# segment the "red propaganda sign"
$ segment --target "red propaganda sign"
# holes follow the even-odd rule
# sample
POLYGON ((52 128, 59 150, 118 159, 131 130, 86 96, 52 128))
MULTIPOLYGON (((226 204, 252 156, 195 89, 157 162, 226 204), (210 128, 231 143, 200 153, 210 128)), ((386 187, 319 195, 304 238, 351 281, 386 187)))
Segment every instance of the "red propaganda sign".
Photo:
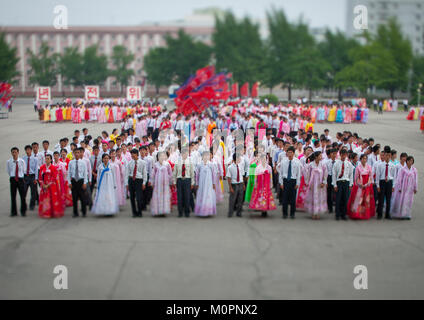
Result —
POLYGON ((85 98, 86 100, 95 99, 99 99, 100 95, 99 94, 99 86, 85 86, 85 98))
POLYGON ((142 90, 141 86, 128 86, 127 89, 127 100, 141 100, 142 94, 142 90))
POLYGON ((39 101, 51 101, 51 88, 49 87, 37 87, 36 90, 36 100, 39 101))

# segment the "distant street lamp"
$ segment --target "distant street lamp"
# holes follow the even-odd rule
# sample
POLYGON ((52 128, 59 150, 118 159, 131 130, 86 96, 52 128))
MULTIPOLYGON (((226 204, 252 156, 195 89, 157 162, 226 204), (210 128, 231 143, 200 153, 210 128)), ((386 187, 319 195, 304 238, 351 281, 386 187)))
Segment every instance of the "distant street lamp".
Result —
POLYGON ((418 107, 420 107, 420 101, 421 89, 423 85, 422 83, 419 83, 417 91, 418 93, 418 107))

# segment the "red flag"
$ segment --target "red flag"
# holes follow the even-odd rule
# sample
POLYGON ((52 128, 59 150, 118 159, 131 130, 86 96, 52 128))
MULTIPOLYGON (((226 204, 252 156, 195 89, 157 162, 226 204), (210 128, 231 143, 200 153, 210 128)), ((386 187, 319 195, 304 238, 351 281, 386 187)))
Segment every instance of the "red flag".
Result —
POLYGON ((249 95, 249 85, 247 81, 245 84, 244 83, 240 90, 240 95, 243 97, 248 97, 249 95))
POLYGON ((231 95, 233 97, 238 97, 238 83, 234 83, 232 86, 232 90, 231 95))
POLYGON ((251 93, 251 97, 254 98, 258 97, 258 82, 255 82, 253 86, 252 85, 251 93))

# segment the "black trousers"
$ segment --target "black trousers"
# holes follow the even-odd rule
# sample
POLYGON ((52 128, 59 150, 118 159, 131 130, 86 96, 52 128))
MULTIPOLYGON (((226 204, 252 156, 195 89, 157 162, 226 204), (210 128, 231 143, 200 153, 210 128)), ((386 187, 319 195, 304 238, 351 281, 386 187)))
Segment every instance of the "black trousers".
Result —
POLYGON ((94 190, 96 185, 97 179, 93 174, 92 176, 92 180, 91 178, 92 184, 91 182, 90 188, 91 194, 93 194, 93 190, 94 190))
POLYGON ((78 200, 82 201, 81 202, 81 210, 84 217, 86 214, 86 203, 87 205, 86 198, 86 193, 83 189, 82 187, 84 183, 84 182, 83 178, 77 181, 74 179, 71 180, 72 190, 73 208, 73 212, 74 216, 78 216, 78 200))
POLYGON ((35 179, 35 174, 32 174, 28 175, 24 175, 24 197, 26 200, 28 189, 30 189, 30 202, 29 206, 30 210, 33 210, 34 209, 37 197, 37 184, 34 183, 35 179))
POLYGON ((148 136, 152 136, 153 135, 153 131, 154 131, 153 127, 148 127, 147 130, 147 134, 148 136))
POLYGON ((229 200, 229 205, 228 216, 230 217, 232 216, 234 211, 236 211, 237 215, 241 215, 244 199, 244 183, 240 183, 238 184, 232 184, 232 187, 234 191, 233 193, 230 193, 229 200))
POLYGON ((295 190, 296 183, 296 179, 283 179, 283 183, 284 189, 282 193, 282 206, 283 216, 287 217, 288 215, 288 207, 290 204, 290 216, 294 217, 295 216, 296 206, 296 188, 295 190))
POLYGON ((10 183, 11 205, 11 215, 13 216, 17 215, 17 211, 16 196, 18 191, 21 201, 21 205, 20 209, 21 215, 25 215, 27 208, 25 197, 24 186, 24 178, 19 178, 17 182, 14 177, 10 177, 10 183))
POLYGON ((152 196, 153 191, 153 187, 148 185, 148 184, 150 180, 149 174, 148 173, 147 178, 148 176, 145 189, 143 193, 143 205, 142 210, 146 210, 147 205, 150 203, 152 196))
POLYGON ((185 216, 189 217, 190 213, 190 209, 191 191, 191 179, 189 178, 178 178, 176 183, 177 187, 178 209, 179 216, 182 216, 184 211, 185 216))
POLYGON ((336 213, 336 217, 346 217, 347 210, 347 206, 349 195, 349 181, 337 181, 337 186, 336 201, 336 205, 335 209, 336 213))
POLYGON ((332 213, 333 211, 333 201, 334 191, 334 187, 332 184, 332 177, 330 174, 327 178, 327 202, 329 213, 332 213))
POLYGON ((382 217, 383 211, 384 200, 386 200, 386 207, 385 218, 390 217, 390 213, 391 201, 393 184, 392 180, 388 180, 387 182, 384 180, 380 180, 379 185, 380 183, 380 192, 378 195, 378 202, 377 213, 378 217, 382 217))
POLYGON ((143 194, 142 190, 143 180, 141 179, 136 179, 134 180, 131 178, 128 179, 128 184, 130 196, 131 207, 133 215, 134 216, 142 216, 143 200, 143 194))
POLYGON ((153 133, 152 134, 152 141, 154 141, 158 138, 159 134, 159 129, 154 129, 153 133))
POLYGON ((378 192, 376 184, 374 183, 373 185, 374 199, 376 211, 377 211, 378 207, 378 192))

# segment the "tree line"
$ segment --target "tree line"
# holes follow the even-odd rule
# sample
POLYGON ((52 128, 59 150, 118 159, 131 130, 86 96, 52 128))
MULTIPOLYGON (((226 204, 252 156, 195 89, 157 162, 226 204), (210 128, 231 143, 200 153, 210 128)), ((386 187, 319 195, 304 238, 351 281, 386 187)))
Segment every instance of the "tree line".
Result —
MULTIPOLYGON (((288 89, 289 100, 292 100, 292 90, 296 88, 308 89, 310 98, 315 90, 325 89, 337 91, 339 101, 345 89, 354 89, 365 97, 372 88, 387 90, 393 99, 395 91, 411 92, 414 97, 419 83, 424 83, 424 56, 413 55, 410 41, 402 33, 399 25, 394 18, 379 26, 375 35, 366 31, 357 38, 348 38, 343 32, 326 30, 323 41, 318 42, 313 36, 307 24, 300 19, 294 22, 288 20, 283 10, 272 8, 266 15, 269 33, 266 39, 261 39, 259 25, 247 17, 238 20, 230 10, 215 16, 215 26, 210 45, 195 40, 181 29, 176 36, 165 35, 166 46, 151 49, 144 58, 143 70, 147 75, 148 82, 158 88, 175 84, 183 84, 186 79, 198 69, 210 64, 215 64, 218 72, 224 71, 233 73, 232 81, 242 84, 248 82, 250 86, 257 82, 271 93, 274 88, 280 87, 288 89)), ((54 86, 60 74, 64 85, 80 86, 86 84, 102 85, 108 77, 113 77, 123 90, 135 72, 130 66, 135 56, 123 46, 115 46, 110 57, 100 54, 96 45, 87 48, 81 53, 77 48, 69 47, 62 54, 52 53, 47 44, 43 42, 37 54, 29 52, 29 63, 31 68, 29 76, 30 83, 35 85, 54 86)), ((0 35, 0 80, 13 81, 19 74, 16 67, 19 60, 16 56, 16 48, 9 48, 4 39, 4 35, 0 35)))

